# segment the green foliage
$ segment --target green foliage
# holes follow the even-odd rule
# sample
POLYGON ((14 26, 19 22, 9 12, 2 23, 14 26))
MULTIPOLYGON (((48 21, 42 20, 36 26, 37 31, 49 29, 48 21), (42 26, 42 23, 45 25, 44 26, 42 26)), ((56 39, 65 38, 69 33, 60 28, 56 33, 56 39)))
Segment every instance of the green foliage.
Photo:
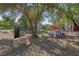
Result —
POLYGON ((50 21, 53 25, 53 23, 57 23, 63 25, 67 24, 66 23, 70 24, 76 22, 74 23, 79 22, 79 4, 72 4, 74 3, 70 4, 61 4, 63 3, 58 4, 54 3, 56 4, 50 3, 49 5, 48 3, 42 4, 38 3, 40 4, 29 4, 25 3, 27 4, 0 4, 0 11, 2 11, 3 9, 3 11, 11 9, 12 10, 11 14, 13 15, 10 15, 11 17, 4 17, 4 20, 7 20, 5 21, 0 21, 0 26, 8 28, 7 27, 9 28, 14 27, 16 27, 16 25, 19 24, 19 26, 27 29, 31 29, 32 33, 33 35, 33 33, 36 34, 35 32, 37 31, 37 25, 41 22, 46 18, 46 19, 50 19, 49 23, 50 21), (22 16, 19 20, 17 24, 15 24, 14 22, 17 16, 18 15, 15 15, 19 13, 17 12, 22 13, 22 16), (14 18, 11 18, 12 16, 14 18))
MULTIPOLYGON (((54 23, 58 23, 62 25, 69 24, 76 24, 77 21, 79 24, 79 4, 58 4, 58 7, 56 4, 57 8, 53 8, 55 9, 49 11, 50 15, 49 15, 51 18, 51 22, 54 23), (50 14, 50 12, 51 12, 51 13, 50 14)), ((64 27, 65 27, 65 26, 64 25, 64 27)), ((77 26, 76 25, 76 27, 77 27, 77 26)))
POLYGON ((1 21, 0 22, 0 30, 1 28, 4 29, 11 29, 12 28, 11 24, 7 21, 3 21, 5 20, 1 21))

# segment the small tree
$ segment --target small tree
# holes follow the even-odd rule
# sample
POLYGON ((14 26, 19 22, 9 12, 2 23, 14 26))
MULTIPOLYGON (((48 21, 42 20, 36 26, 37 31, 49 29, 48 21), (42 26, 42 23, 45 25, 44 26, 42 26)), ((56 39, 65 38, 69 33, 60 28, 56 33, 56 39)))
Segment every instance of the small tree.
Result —
MULTIPOLYGON (((37 37, 37 26, 40 21, 41 20, 44 9, 44 7, 40 4, 26 4, 24 5, 23 3, 23 7, 20 7, 23 14, 24 15, 26 16, 26 20, 27 20, 32 32, 32 36, 35 37, 37 37)), ((24 22, 25 24, 27 23, 25 22, 24 22)), ((25 21, 24 19, 23 21, 25 21)), ((19 8, 19 10, 20 10, 20 9, 19 8)))

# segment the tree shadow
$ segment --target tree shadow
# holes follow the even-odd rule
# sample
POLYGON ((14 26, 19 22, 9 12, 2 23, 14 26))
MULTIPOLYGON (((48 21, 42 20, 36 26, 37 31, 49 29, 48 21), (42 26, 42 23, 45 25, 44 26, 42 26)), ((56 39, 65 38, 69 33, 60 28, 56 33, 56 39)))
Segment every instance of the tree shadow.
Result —
POLYGON ((4 38, 3 40, 0 40, 0 46, 2 46, 2 48, 0 48, 0 51, 2 51, 0 54, 1 56, 17 56, 18 55, 22 56, 24 54, 22 54, 24 51, 27 50, 31 44, 27 46, 25 44, 21 44, 19 47, 15 48, 11 46, 13 45, 13 40, 5 40, 4 38), (7 47, 9 47, 8 49, 7 47), (5 46, 7 46, 5 47, 5 46), (2 50, 3 50, 3 51, 2 50), (3 52, 3 53, 2 53, 3 52))
MULTIPOLYGON (((42 50, 44 50, 50 55, 59 55, 57 54, 52 51, 56 48, 61 47, 59 45, 54 42, 52 42, 49 40, 47 39, 49 38, 41 37, 43 38, 32 39, 32 44, 39 46, 40 46, 41 51, 42 50)), ((61 53, 60 54, 61 56, 61 53)))
MULTIPOLYGON (((42 37, 42 38, 38 38, 38 39, 32 39, 32 42, 34 45, 40 46, 40 48, 41 50, 45 50, 48 54, 52 56, 52 55, 55 55, 55 56, 78 56, 79 55, 79 49, 76 48, 68 47, 68 45, 65 47, 60 46, 57 42, 54 42, 54 41, 50 41, 48 37, 42 37)), ((55 38, 52 39, 51 40, 53 40, 53 39, 58 40, 58 39, 55 39, 55 38)), ((61 40, 63 40, 62 38, 61 40)), ((60 40, 60 39, 59 39, 60 40)), ((65 40, 65 39, 64 40, 65 40)), ((61 44, 62 44, 62 43, 61 44)))
POLYGON ((69 36, 67 34, 65 38, 68 39, 72 39, 79 38, 78 36, 69 36))
MULTIPOLYGON (((16 55, 24 56, 23 52, 24 53, 29 53, 28 56, 29 54, 29 56, 34 54, 31 52, 31 55, 28 51, 30 51, 32 50, 28 48, 31 47, 34 49, 36 48, 32 47, 33 45, 39 47, 40 51, 45 51, 48 55, 53 56, 53 55, 56 56, 79 56, 79 47, 78 49, 79 45, 79 44, 74 44, 76 45, 71 44, 71 45, 68 43, 71 43, 66 39, 71 39, 69 38, 54 38, 44 37, 32 38, 30 37, 29 39, 31 43, 30 45, 26 46, 25 44, 21 44, 20 46, 16 48, 12 48, 12 46, 10 49, 6 50, 5 54, 2 54, 2 56, 18 56, 16 55), (62 44, 65 43, 66 40, 67 44, 65 45, 62 44), (72 45, 73 45, 73 47, 71 46, 72 45), (59 43, 60 43, 60 44, 59 45, 59 43), (76 46, 78 47, 75 47, 76 46)), ((11 45, 12 43, 12 41, 9 41, 5 40, 5 42, 3 40, 0 40, 1 41, 0 44, 0 45, 4 46, 2 45, 11 45), (6 41, 8 43, 5 43, 6 41)), ((38 55, 36 54, 35 54, 36 56, 38 55)), ((39 52, 38 54, 40 55, 39 52)), ((73 43, 75 43, 74 41, 73 43)), ((35 53, 37 53, 36 51, 35 53)), ((38 50, 38 49, 37 48, 37 50, 38 50)), ((0 53, 0 55, 1 55, 1 54, 0 53)), ((42 55, 43 55, 43 54, 42 53, 42 55)))
POLYGON ((2 39, 1 41, 0 39, 0 45, 12 45, 13 41, 13 40, 2 39))

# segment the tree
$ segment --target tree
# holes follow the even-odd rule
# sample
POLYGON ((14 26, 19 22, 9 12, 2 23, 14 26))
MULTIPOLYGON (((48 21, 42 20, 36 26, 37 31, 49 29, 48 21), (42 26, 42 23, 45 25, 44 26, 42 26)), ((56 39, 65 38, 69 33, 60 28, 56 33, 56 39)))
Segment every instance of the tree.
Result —
POLYGON ((18 9, 22 11, 23 15, 26 15, 26 21, 27 19, 30 25, 30 27, 32 31, 32 36, 35 37, 37 36, 37 27, 38 23, 42 20, 43 15, 42 15, 45 10, 45 8, 44 4, 23 4, 23 5, 19 7, 22 9, 18 9))
MULTIPOLYGON (((61 23, 63 25, 64 24, 65 26, 66 23, 71 24, 73 23, 77 30, 78 29, 79 30, 78 26, 77 21, 79 22, 79 20, 78 20, 79 18, 78 19, 79 14, 79 10, 78 12, 79 8, 79 6, 78 8, 79 4, 58 4, 57 8, 55 8, 54 13, 51 13, 52 17, 51 15, 52 19, 50 20, 54 22, 61 23)), ((48 11, 51 12, 53 11, 48 11)))
POLYGON ((63 12, 63 13, 68 20, 68 21, 73 23, 76 28, 76 30, 79 30, 79 28, 76 22, 78 21, 79 11, 78 12, 79 9, 78 4, 65 4, 64 6, 66 7, 62 8, 63 12))

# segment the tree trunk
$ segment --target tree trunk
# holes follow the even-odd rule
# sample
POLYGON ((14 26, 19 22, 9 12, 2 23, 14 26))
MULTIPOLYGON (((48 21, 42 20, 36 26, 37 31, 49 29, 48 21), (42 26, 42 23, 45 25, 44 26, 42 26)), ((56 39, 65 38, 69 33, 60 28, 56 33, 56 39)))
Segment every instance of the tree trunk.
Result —
POLYGON ((34 27, 32 22, 33 21, 29 20, 32 33, 32 37, 35 38, 37 38, 38 37, 37 32, 37 24, 35 22, 34 27))
POLYGON ((35 25, 32 30, 33 30, 32 36, 33 38, 37 38, 38 37, 37 32, 37 24, 35 24, 35 25))
POLYGON ((74 20, 73 18, 72 21, 73 22, 75 27, 73 28, 75 28, 74 31, 79 31, 79 30, 78 26, 74 20))
MULTIPOLYGON (((75 27, 74 31, 79 31, 78 25, 76 23, 73 17, 73 13, 71 18, 70 16, 70 18, 73 23, 75 27)), ((69 17, 69 16, 68 15, 68 17, 69 17)))

